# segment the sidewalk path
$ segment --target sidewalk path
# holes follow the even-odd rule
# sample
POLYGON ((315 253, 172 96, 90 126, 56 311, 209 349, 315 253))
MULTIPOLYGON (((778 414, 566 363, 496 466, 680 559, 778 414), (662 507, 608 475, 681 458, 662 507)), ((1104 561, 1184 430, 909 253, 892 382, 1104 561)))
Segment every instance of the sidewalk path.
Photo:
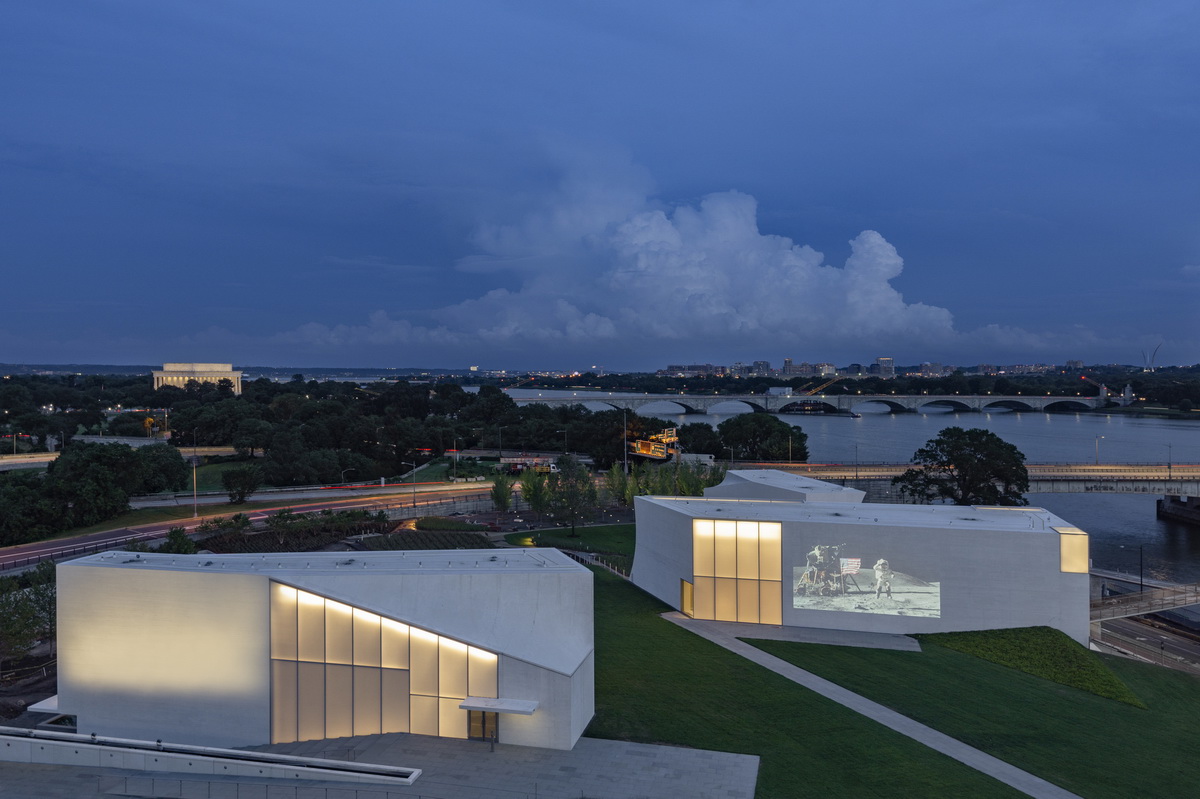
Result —
POLYGON ((756 637, 768 637, 756 631, 738 631, 740 625, 695 620, 676 612, 662 614, 664 618, 782 676, 908 737, 994 778, 1036 799, 1081 799, 1074 794, 957 740, 767 653, 737 638, 738 633, 756 637))

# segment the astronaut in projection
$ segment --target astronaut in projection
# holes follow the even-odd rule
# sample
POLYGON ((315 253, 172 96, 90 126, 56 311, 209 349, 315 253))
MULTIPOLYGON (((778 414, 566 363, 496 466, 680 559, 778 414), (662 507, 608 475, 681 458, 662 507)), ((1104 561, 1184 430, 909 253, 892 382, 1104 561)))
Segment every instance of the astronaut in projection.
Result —
POLYGON ((874 586, 876 598, 880 598, 885 592, 889 599, 892 598, 891 584, 894 574, 890 567, 889 561, 880 557, 874 565, 874 569, 876 581, 874 586))

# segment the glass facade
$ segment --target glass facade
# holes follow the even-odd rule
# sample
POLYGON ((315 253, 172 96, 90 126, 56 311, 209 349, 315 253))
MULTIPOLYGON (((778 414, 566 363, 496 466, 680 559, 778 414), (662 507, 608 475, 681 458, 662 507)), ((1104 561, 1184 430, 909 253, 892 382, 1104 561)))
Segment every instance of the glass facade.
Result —
POLYGON ((405 732, 466 739, 470 730, 469 712, 457 706, 468 696, 496 698, 498 655, 410 625, 276 582, 270 582, 272 743, 396 732, 405 732))
POLYGON ((765 522, 695 519, 693 523, 693 583, 690 589, 692 609, 693 618, 771 624, 781 624, 782 602, 781 523, 765 522))

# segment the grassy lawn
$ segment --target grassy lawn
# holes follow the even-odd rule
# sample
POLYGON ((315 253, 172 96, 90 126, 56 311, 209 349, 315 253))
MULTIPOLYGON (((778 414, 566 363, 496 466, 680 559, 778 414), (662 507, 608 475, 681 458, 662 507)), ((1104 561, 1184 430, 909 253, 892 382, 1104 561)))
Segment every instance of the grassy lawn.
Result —
POLYGON ((1200 703, 1200 680, 1188 675, 1114 657, 1089 654, 1113 671, 1149 709, 1144 709, 1040 678, 936 644, 938 636, 922 636, 923 653, 881 651, 769 641, 752 641, 758 647, 1089 799, 1196 796, 1195 776, 1188 765, 1195 762, 1195 716, 1200 703))
POLYGON ((576 528, 580 535, 572 538, 564 528, 553 528, 525 533, 515 533, 505 536, 506 542, 519 546, 539 546, 588 551, 610 552, 632 556, 635 542, 635 524, 621 524, 576 528))
MULTIPOLYGON (((197 489, 202 492, 209 491, 223 491, 224 487, 221 481, 221 475, 227 470, 245 467, 252 464, 248 462, 227 462, 223 463, 207 464, 197 467, 197 489)), ((186 490, 191 490, 190 479, 186 490)))
POLYGON ((758 799, 819 796, 874 797, 1017 797, 1023 794, 856 714, 658 617, 667 607, 620 578, 596 570, 596 716, 586 732, 591 736, 760 755, 758 799))

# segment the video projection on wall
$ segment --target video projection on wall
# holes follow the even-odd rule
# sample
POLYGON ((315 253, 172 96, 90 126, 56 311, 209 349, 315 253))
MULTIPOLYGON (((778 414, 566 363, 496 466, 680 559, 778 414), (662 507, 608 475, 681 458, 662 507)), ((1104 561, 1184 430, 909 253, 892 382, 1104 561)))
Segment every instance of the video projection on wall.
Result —
POLYGON ((791 563, 791 606, 795 609, 818 610, 940 618, 941 565, 926 555, 915 556, 911 544, 887 537, 856 541, 847 539, 845 533, 830 533, 804 536, 798 551, 803 552, 804 563, 791 563))

